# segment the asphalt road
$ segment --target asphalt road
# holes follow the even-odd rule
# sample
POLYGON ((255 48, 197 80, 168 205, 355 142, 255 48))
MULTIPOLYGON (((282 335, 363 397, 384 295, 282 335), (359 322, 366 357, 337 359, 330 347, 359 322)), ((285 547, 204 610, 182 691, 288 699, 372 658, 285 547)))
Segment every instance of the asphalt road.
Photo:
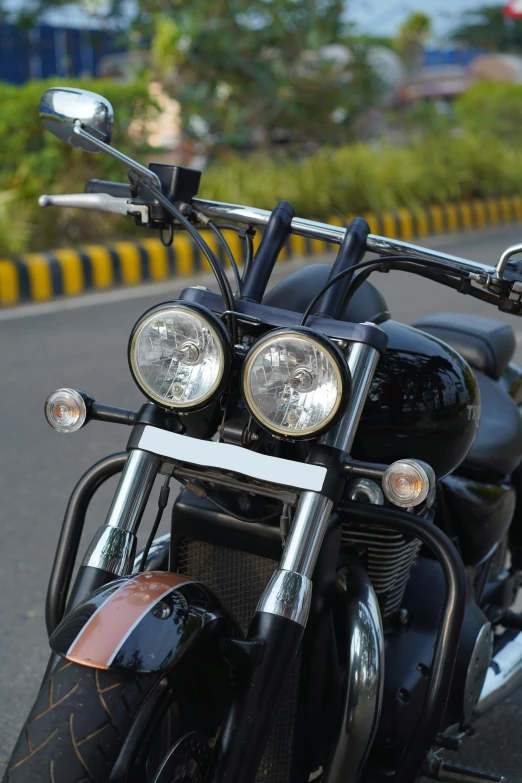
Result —
MULTIPOLYGON (((128 432, 115 425, 94 423, 73 436, 60 437, 46 425, 43 414, 43 402, 50 391, 63 385, 87 389, 100 401, 134 408, 143 401, 129 374, 126 358, 127 339, 134 322, 148 308, 180 291, 175 280, 172 284, 86 296, 80 299, 0 312, 0 571, 0 773, 3 768, 22 723, 35 697, 48 656, 44 619, 44 602, 46 587, 62 516, 72 487, 80 475, 99 458, 124 449, 128 432)), ((517 360, 522 364, 522 322, 503 314, 487 305, 415 276, 396 272, 371 278, 384 292, 394 318, 407 322, 434 311, 466 311, 512 322, 518 337, 517 360)), ((519 744, 522 731, 522 691, 478 724, 476 738, 469 740, 464 760, 502 771, 514 783, 522 781, 522 751, 519 744)), ((522 238, 522 225, 433 239, 425 244, 492 264, 504 248, 522 238)), ((86 541, 103 521, 114 484, 110 484, 98 495, 90 510, 86 541)), ((296 262, 278 267, 274 279, 281 279, 296 262)))

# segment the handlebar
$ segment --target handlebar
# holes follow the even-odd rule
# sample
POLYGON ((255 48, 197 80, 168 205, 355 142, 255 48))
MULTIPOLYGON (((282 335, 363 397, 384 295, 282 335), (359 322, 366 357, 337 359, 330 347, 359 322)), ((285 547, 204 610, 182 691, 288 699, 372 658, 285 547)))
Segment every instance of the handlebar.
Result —
MULTIPOLYGON (((280 202, 281 208, 273 212, 246 206, 193 198, 191 202, 192 207, 209 219, 248 225, 267 229, 256 257, 254 282, 246 282, 246 295, 254 299, 259 299, 261 287, 265 286, 277 254, 289 233, 342 246, 347 230, 346 228, 301 218, 294 216, 293 209, 287 202, 280 202), (276 232, 274 216, 274 233, 269 229, 271 217, 276 212, 278 230, 276 232), (258 272, 262 266, 263 275, 258 272), (260 284, 256 279, 259 274, 260 284)), ((423 258, 448 264, 472 276, 478 284, 489 288, 490 283, 507 284, 514 281, 502 280, 506 264, 513 253, 519 250, 519 245, 507 250, 497 267, 399 240, 368 234, 366 241, 366 250, 384 257, 397 255, 423 258)), ((140 216, 141 224, 146 225, 149 219, 149 206, 132 203, 130 186, 123 183, 108 182, 101 180, 91 180, 86 187, 87 193, 67 196, 42 196, 39 203, 43 206, 65 206, 98 209, 140 216)), ((514 299, 521 300, 522 290, 517 288, 514 299)))
MULTIPOLYGON (((452 264, 456 268, 476 275, 497 277, 496 267, 395 239, 369 234, 366 241, 366 249, 381 256, 400 255, 421 256, 428 259, 442 261, 452 264)), ((272 213, 271 211, 251 207, 194 198, 191 203, 194 209, 211 219, 247 224, 254 227, 267 227, 272 213)), ((298 235, 340 245, 343 241, 346 232, 346 228, 301 218, 293 216, 291 220, 288 232, 298 235)), ((92 180, 85 186, 88 193, 103 193, 127 199, 131 198, 129 186, 123 183, 108 182, 101 180, 92 180)), ((77 204, 64 204, 68 196, 54 197, 41 196, 41 200, 45 205, 68 206, 76 206, 77 204), (58 197, 63 202, 58 204, 58 197), (52 198, 52 202, 47 200, 52 198)))
POLYGON ((98 194, 106 194, 118 198, 130 199, 132 197, 130 184, 120 183, 96 179, 92 179, 85 185, 85 193, 98 194))
MULTIPOLYGON (((467 272, 482 275, 495 276, 495 267, 485 264, 402 241, 371 234, 369 233, 366 244, 366 249, 370 252, 385 256, 392 255, 401 255, 422 256, 429 259, 448 262, 457 268, 467 272)), ((208 218, 250 224, 248 225, 262 227, 267 226, 271 213, 270 211, 238 205, 199 199, 193 199, 191 204, 208 218)), ((346 232, 346 228, 296 217, 291 221, 291 233, 340 245, 346 232)))

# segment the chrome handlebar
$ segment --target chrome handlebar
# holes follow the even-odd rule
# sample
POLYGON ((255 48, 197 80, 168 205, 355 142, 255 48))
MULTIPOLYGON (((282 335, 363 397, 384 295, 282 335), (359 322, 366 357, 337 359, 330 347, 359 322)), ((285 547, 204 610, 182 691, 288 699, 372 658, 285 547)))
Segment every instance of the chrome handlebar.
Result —
MULTIPOLYGON (((522 252, 522 245, 516 245, 509 248, 503 253, 496 267, 468 259, 399 240, 370 234, 367 241, 367 251, 383 256, 399 255, 410 256, 420 256, 427 259, 448 263, 455 268, 477 276, 483 285, 494 279, 502 278, 507 262, 515 253, 522 252)), ((142 223, 147 224, 149 216, 149 207, 142 204, 134 204, 128 199, 114 197, 106 194, 83 194, 48 196, 41 196, 39 200, 40 206, 56 206, 95 209, 122 214, 139 215, 142 223)), ((247 224, 251 226, 263 227, 268 224, 271 212, 263 209, 200 199, 193 199, 191 203, 196 210, 208 218, 247 224)), ((340 245, 344 237, 346 228, 296 217, 291 222, 291 232, 297 235, 340 245)))
MULTIPOLYGON (((368 251, 385 256, 401 254, 402 255, 421 256, 428 259, 443 261, 451 264, 456 268, 478 275, 496 276, 495 267, 402 241, 370 234, 367 241, 367 247, 368 251)), ((270 211, 236 205, 198 199, 192 199, 192 205, 207 217, 245 223, 254 226, 266 226, 271 215, 270 211)), ((322 240, 335 244, 341 244, 345 234, 346 228, 295 217, 292 221, 292 233, 314 239, 322 240)))

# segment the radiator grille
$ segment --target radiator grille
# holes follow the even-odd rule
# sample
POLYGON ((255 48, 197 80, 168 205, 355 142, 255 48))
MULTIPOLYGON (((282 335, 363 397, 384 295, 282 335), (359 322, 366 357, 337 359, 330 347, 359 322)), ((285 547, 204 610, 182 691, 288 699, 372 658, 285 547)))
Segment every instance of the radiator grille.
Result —
POLYGON ((357 552, 365 566, 372 585, 378 598, 383 618, 390 616, 400 608, 409 575, 421 544, 419 540, 406 537, 400 533, 389 529, 381 528, 358 527, 350 524, 343 524, 342 545, 353 547, 357 552))
MULTIPOLYGON (((179 544, 176 570, 200 580, 219 596, 234 615, 246 634, 260 595, 278 563, 273 560, 199 541, 184 539, 179 544)), ((298 658, 281 694, 274 725, 256 779, 256 783, 288 783, 290 776, 291 755, 298 695, 300 663, 298 658)))

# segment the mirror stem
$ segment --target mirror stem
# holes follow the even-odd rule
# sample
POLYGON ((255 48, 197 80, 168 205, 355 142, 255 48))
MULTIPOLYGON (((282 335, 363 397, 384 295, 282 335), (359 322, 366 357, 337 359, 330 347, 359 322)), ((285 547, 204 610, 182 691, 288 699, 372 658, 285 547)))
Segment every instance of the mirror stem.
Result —
POLYGON ((101 141, 84 129, 80 120, 75 120, 73 124, 73 129, 76 134, 86 139, 96 146, 102 151, 119 161, 125 164, 134 171, 141 177, 145 177, 161 190, 161 182, 156 174, 109 145, 101 141))

